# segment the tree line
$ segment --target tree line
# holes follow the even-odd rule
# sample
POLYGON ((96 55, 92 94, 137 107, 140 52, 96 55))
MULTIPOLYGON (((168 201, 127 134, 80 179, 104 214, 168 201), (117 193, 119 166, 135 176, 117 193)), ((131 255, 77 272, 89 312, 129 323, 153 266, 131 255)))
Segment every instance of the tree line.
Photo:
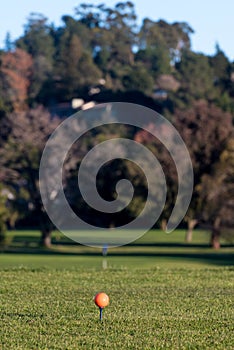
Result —
MULTIPOLYGON (((47 139, 61 120, 59 106, 70 104, 72 100, 78 98, 86 102, 92 101, 96 103, 117 101, 139 103, 160 112, 177 128, 188 148, 192 159, 195 177, 193 197, 184 221, 188 228, 187 240, 191 239, 192 230, 198 224, 210 230, 212 247, 218 248, 221 234, 230 239, 233 227, 234 155, 233 121, 234 107, 234 65, 217 44, 214 56, 191 51, 191 37, 194 31, 187 22, 168 23, 164 20, 156 21, 146 18, 137 26, 137 16, 132 2, 119 2, 112 8, 106 5, 92 5, 82 4, 77 7, 73 16, 63 15, 61 26, 55 27, 41 14, 30 14, 21 37, 12 42, 9 33, 6 38, 5 48, 0 53, 0 165, 0 232, 4 232, 7 225, 39 227, 42 233, 42 244, 49 245, 53 227, 42 206, 38 185, 38 172, 41 155, 47 139)), ((121 215, 113 217, 99 216, 85 205, 78 191, 73 191, 77 169, 84 154, 99 141, 118 136, 131 138, 144 144, 152 150, 160 161, 166 176, 169 191, 166 204, 159 223, 163 228, 169 217, 177 191, 175 166, 170 156, 160 142, 142 130, 130 127, 102 128, 88 133, 73 149, 73 163, 68 161, 67 170, 66 192, 73 209, 83 218, 108 227, 131 220, 142 207, 147 190, 144 176, 128 162, 112 161, 108 169, 102 169, 98 182, 100 192, 107 201, 115 198, 114 184, 121 178, 130 178, 136 189, 132 203, 121 215)), ((62 117, 68 116, 70 112, 64 111, 62 117)))

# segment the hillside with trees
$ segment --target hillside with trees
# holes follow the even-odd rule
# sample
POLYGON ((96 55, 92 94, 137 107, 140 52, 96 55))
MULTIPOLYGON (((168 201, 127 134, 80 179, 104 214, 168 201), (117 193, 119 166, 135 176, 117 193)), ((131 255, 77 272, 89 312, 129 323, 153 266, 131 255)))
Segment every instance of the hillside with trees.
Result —
MULTIPOLYGON (((193 197, 189 209, 182 225, 188 226, 187 240, 191 240, 193 229, 197 224, 211 231, 211 245, 219 249, 221 236, 231 238, 234 227, 233 219, 234 205, 234 157, 233 134, 234 108, 234 66, 217 43, 214 56, 192 51, 191 38, 195 29, 185 22, 169 23, 162 19, 155 21, 146 17, 139 26, 133 2, 119 2, 113 8, 103 4, 98 6, 82 4, 77 7, 73 16, 63 15, 61 26, 57 27, 41 14, 36 13, 30 14, 21 37, 12 43, 7 35, 5 48, 0 53, 0 240, 4 240, 4 232, 7 226, 40 228, 42 235, 42 244, 49 246, 53 226, 44 212, 39 192, 38 175, 40 160, 46 141, 61 120, 78 111, 82 104, 120 101, 136 103, 149 107, 165 116, 177 128, 190 152, 195 176, 193 197)), ((68 163, 66 190, 74 210, 86 220, 94 214, 84 203, 80 193, 72 190, 76 177, 75 171, 85 153, 100 141, 118 136, 130 138, 146 145, 156 154, 165 171, 168 186, 170 190, 164 212, 156 226, 164 226, 171 212, 177 189, 175 169, 172 161, 160 142, 143 131, 133 127, 107 128, 103 127, 86 135, 80 144, 74 145, 75 166, 68 163)), ((98 181, 100 192, 105 199, 110 200, 115 198, 114 182, 122 178, 134 179, 134 186, 139 189, 133 204, 121 215, 121 224, 136 216, 144 201, 147 187, 142 174, 137 174, 136 169, 126 162, 119 163, 114 161, 109 164, 109 170, 104 169, 98 181)), ((110 218, 95 216, 96 224, 110 227, 120 222, 120 216, 110 218)))

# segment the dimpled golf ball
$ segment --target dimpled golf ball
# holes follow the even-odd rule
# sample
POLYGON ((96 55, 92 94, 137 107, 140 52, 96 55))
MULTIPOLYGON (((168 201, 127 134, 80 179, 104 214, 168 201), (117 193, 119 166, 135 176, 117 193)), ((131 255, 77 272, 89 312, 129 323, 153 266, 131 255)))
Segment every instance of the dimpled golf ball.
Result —
POLYGON ((94 300, 95 304, 100 308, 103 308, 109 305, 109 297, 106 293, 102 292, 95 294, 94 300))

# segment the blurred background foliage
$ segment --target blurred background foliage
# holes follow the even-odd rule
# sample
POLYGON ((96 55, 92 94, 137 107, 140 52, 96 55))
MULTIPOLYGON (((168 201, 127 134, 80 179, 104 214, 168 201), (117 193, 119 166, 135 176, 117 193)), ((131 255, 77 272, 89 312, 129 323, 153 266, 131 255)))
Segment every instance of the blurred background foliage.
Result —
MULTIPOLYGON (((112 8, 107 5, 94 5, 82 4, 77 7, 73 16, 62 16, 62 26, 56 27, 41 14, 35 13, 30 14, 21 37, 12 43, 9 33, 6 37, 5 47, 0 54, 0 241, 4 242, 6 227, 40 228, 41 232, 41 244, 49 246, 53 227, 44 211, 39 193, 38 172, 41 155, 47 139, 62 120, 80 109, 86 104, 118 101, 137 103, 151 108, 167 117, 179 131, 189 150, 192 159, 195 175, 194 192, 190 207, 182 225, 188 226, 187 241, 192 240, 192 231, 196 224, 210 229, 212 247, 219 248, 220 235, 230 237, 233 227, 234 192, 233 131, 234 99, 234 63, 228 59, 217 43, 215 55, 211 56, 191 51, 191 37, 193 30, 187 22, 168 23, 163 20, 155 21, 145 18, 139 27, 133 2, 119 2, 112 8)), ((137 215, 142 207, 147 190, 147 186, 143 175, 129 162, 111 161, 107 169, 103 169, 97 178, 100 194, 107 200, 115 199, 115 183, 121 178, 130 178, 135 188, 135 196, 130 206, 120 215, 108 217, 94 213, 85 204, 78 190, 74 191, 76 171, 85 153, 100 141, 115 137, 126 137, 142 143, 154 152, 160 161, 166 176, 169 191, 165 208, 156 226, 164 227, 171 212, 177 191, 177 175, 172 159, 160 142, 142 130, 131 127, 109 128, 103 127, 88 133, 74 148, 72 165, 68 166, 66 192, 74 210, 87 220, 93 216, 96 224, 111 227, 129 221, 137 215)))

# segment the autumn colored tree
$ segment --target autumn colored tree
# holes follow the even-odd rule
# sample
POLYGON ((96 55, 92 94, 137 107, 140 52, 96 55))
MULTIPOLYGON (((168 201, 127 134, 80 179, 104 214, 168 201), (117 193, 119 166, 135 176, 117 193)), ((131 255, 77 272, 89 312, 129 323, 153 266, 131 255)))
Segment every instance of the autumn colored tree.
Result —
POLYGON ((3 99, 11 106, 14 111, 18 112, 24 110, 27 106, 28 93, 30 84, 30 80, 32 72, 32 67, 33 63, 32 58, 29 54, 21 49, 18 48, 13 51, 2 54, 0 60, 0 79, 3 91, 3 99))
POLYGON ((195 101, 192 108, 181 110, 176 110, 174 117, 174 122, 177 129, 183 138, 189 150, 193 164, 194 174, 194 191, 192 201, 188 212, 186 218, 189 230, 186 239, 191 240, 192 231, 194 226, 198 223, 201 211, 200 200, 200 192, 198 191, 202 178, 206 174, 210 174, 213 165, 217 163, 222 152, 224 151, 227 140, 231 136, 233 128, 232 123, 232 118, 231 114, 223 112, 220 108, 203 100, 195 101))
POLYGON ((45 246, 49 246, 51 239, 51 232, 53 227, 44 210, 41 199, 39 189, 39 166, 42 153, 47 139, 58 124, 58 120, 52 119, 49 113, 41 107, 32 110, 28 110, 24 112, 15 112, 8 117, 11 123, 11 130, 7 140, 0 149, 1 181, 15 192, 18 196, 16 200, 21 199, 21 203, 27 203, 26 207, 33 212, 41 231, 41 243, 45 246))
POLYGON ((220 239, 223 235, 229 241, 233 240, 234 217, 233 215, 234 209, 234 139, 232 136, 227 142, 225 149, 221 154, 218 162, 212 166, 210 174, 204 175, 198 189, 199 191, 199 198, 201 210, 200 215, 200 219, 205 225, 205 226, 211 230, 211 237, 210 242, 212 247, 216 249, 220 249, 220 239))

